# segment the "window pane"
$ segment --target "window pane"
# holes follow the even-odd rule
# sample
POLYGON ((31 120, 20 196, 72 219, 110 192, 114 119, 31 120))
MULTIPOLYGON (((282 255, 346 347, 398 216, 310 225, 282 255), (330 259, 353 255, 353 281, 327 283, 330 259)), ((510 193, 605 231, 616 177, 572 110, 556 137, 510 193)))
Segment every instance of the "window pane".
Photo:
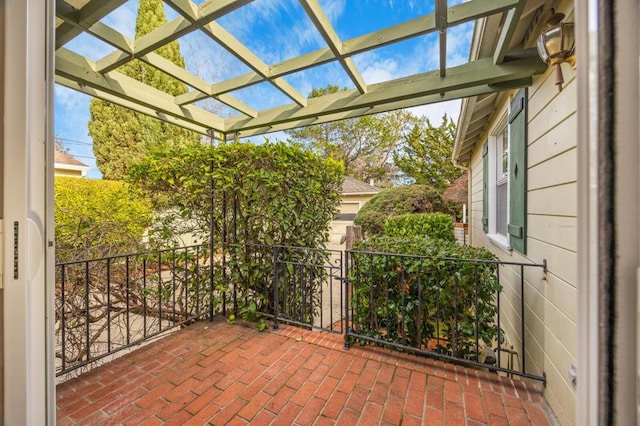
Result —
POLYGON ((502 159, 501 169, 503 178, 507 178, 508 174, 508 149, 509 151, 507 133, 506 127, 502 133, 502 153, 501 161, 502 159))
POLYGON ((505 126, 496 136, 495 152, 496 152, 495 158, 496 164, 496 182, 499 184, 506 180, 508 176, 508 144, 507 129, 505 126))
POLYGON ((496 186, 496 232, 503 235, 507 236, 507 227, 508 219, 507 221, 508 199, 508 186, 507 182, 505 182, 496 186))

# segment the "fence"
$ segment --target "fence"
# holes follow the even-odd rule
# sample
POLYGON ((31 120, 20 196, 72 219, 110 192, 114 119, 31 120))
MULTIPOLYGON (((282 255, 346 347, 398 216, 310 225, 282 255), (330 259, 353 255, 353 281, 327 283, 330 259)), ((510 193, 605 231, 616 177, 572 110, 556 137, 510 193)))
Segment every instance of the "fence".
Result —
POLYGON ((528 373, 526 366, 525 302, 524 298, 525 268, 546 269, 545 264, 527 264, 492 260, 428 259, 424 256, 356 251, 346 251, 350 288, 347 294, 346 311, 348 327, 345 336, 345 346, 349 347, 355 340, 389 347, 434 358, 544 381, 545 377, 528 373), (516 315, 509 315, 509 327, 519 335, 512 337, 520 343, 517 349, 507 345, 503 319, 505 310, 502 305, 505 297, 501 283, 501 269, 505 267, 516 268, 519 272, 519 291, 516 315))
POLYGON ((135 345, 142 343, 174 328, 202 318, 212 318, 214 314, 228 315, 231 311, 238 317, 272 319, 275 328, 280 322, 338 333, 343 333, 342 314, 344 310, 342 280, 343 253, 339 251, 255 244, 227 244, 211 256, 207 246, 195 246, 56 264, 56 351, 57 375, 61 375, 135 345), (209 266, 213 261, 213 276, 209 266))
POLYGON ((211 315, 213 311, 213 299, 207 296, 211 291, 207 248, 200 245, 180 248, 56 264, 56 374, 60 375, 152 338, 173 328, 211 315))
POLYGON ((56 264, 56 339, 57 375, 62 374, 149 339, 178 326, 219 313, 252 320, 268 318, 276 328, 283 323, 345 334, 345 347, 357 341, 391 347, 412 353, 543 381, 544 377, 529 373, 526 366, 525 302, 524 298, 525 268, 547 269, 545 264, 525 264, 492 260, 428 259, 424 256, 357 251, 341 251, 255 244, 226 244, 212 255, 205 245, 56 264), (501 280, 501 270, 506 267, 515 269, 519 278, 519 296, 506 298, 501 280), (506 344, 505 323, 517 342, 516 348, 506 344), (505 301, 512 312, 505 321, 505 301))
POLYGON ((249 244, 229 244, 224 247, 224 255, 220 257, 220 263, 216 273, 221 275, 222 281, 229 289, 225 292, 224 315, 230 308, 236 316, 261 316, 271 319, 275 329, 279 323, 284 323, 339 333, 343 333, 342 315, 344 311, 342 278, 343 252, 339 251, 288 246, 249 244))

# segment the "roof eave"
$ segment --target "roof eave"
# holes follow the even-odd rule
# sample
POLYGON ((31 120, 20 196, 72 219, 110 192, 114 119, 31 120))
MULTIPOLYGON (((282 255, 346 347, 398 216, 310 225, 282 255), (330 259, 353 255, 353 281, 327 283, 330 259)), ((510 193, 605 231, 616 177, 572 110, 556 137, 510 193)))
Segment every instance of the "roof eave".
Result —
MULTIPOLYGON (((462 149, 463 143, 463 136, 466 135, 466 131, 477 96, 462 98, 461 107, 457 125, 456 138, 455 136, 452 158, 455 165, 458 166, 459 159, 459 155, 462 149)), ((474 30, 470 48, 469 61, 475 60, 479 57, 480 45, 485 35, 487 17, 475 21, 474 30)))

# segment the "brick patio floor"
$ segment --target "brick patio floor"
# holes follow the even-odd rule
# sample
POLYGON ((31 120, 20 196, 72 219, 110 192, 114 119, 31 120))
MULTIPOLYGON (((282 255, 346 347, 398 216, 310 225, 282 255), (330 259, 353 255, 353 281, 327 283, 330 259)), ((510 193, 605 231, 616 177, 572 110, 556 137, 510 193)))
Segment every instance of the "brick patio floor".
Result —
POLYGON ((539 385, 367 346, 344 350, 342 336, 282 326, 278 331, 259 332, 253 328, 218 321, 197 323, 57 386, 57 419, 59 425, 93 425, 114 424, 137 425, 269 425, 371 425, 375 424, 396 425, 552 425, 539 385))

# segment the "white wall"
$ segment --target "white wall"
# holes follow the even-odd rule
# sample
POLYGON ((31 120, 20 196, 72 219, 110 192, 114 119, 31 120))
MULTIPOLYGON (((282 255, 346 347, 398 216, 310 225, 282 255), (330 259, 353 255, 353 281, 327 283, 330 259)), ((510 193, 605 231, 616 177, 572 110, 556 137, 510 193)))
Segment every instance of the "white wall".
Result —
MULTIPOLYGON (((527 372, 538 374, 546 373, 547 381, 545 396, 561 424, 575 424, 576 394, 568 375, 571 365, 576 363, 577 339, 577 219, 576 92, 575 72, 566 64, 562 64, 566 84, 560 93, 557 89, 552 68, 544 75, 535 78, 533 86, 529 88, 528 133, 527 255, 523 256, 515 251, 508 252, 489 241, 484 234, 482 224, 482 146, 476 146, 471 163, 471 209, 470 216, 472 245, 486 247, 506 261, 541 263, 546 259, 548 266, 546 277, 538 269, 525 270, 525 328, 527 372)), ((520 347, 520 271, 502 267, 501 280, 505 287, 502 302, 502 326, 515 350, 520 347)), ((508 100, 496 110, 505 111, 508 100)))

